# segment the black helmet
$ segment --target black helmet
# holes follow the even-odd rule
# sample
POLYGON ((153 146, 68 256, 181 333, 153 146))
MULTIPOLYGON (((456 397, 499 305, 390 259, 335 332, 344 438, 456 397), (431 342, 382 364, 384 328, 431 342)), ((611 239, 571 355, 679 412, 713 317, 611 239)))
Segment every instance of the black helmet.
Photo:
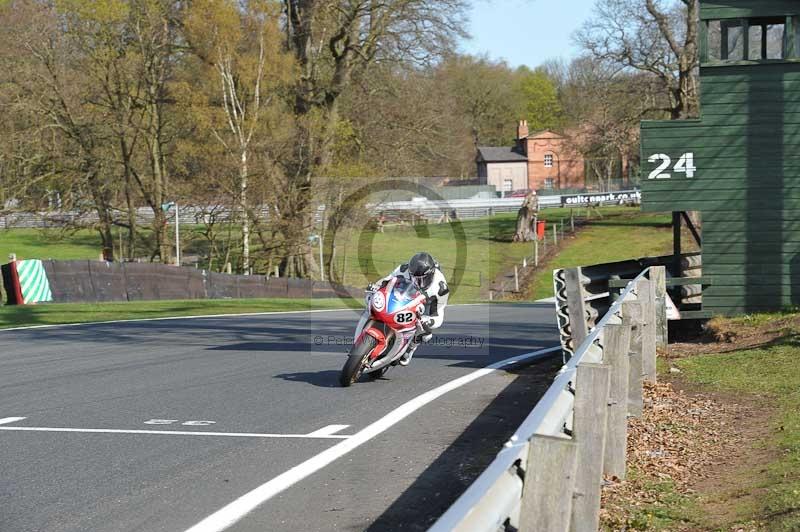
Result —
POLYGON ((409 261, 408 265, 409 269, 409 273, 417 286, 425 291, 432 283, 437 264, 431 255, 425 252, 421 252, 414 255, 409 261))

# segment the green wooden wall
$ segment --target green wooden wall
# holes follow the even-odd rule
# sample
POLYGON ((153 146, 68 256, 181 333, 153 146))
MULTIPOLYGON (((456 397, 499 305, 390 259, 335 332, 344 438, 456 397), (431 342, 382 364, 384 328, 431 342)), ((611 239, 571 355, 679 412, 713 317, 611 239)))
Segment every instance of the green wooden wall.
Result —
MULTIPOLYGON (((800 59, 780 60, 701 67, 701 120, 642 122, 642 163, 643 209, 649 211, 701 210, 703 225, 703 277, 710 277, 713 283, 703 293, 703 309, 726 315, 777 309, 800 304, 800 59), (696 170, 692 178, 674 170, 675 163, 686 153, 691 153, 696 170), (648 179, 661 161, 647 161, 654 153, 670 156, 671 164, 658 178, 648 179)), ((800 12, 800 1, 749 1, 703 2, 703 17, 729 15, 732 9, 739 9, 734 16, 763 16, 762 9, 747 7, 761 3, 773 13, 794 14, 800 12)))
POLYGON ((792 15, 798 13, 797 0, 711 0, 709 1, 701 1, 700 18, 704 20, 747 17, 782 16, 792 15))

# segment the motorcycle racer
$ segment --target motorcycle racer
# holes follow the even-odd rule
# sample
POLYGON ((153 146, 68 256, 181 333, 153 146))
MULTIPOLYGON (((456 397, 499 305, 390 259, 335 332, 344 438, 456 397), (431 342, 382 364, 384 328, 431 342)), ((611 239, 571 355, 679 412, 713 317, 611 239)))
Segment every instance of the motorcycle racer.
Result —
MULTIPOLYGON (((429 253, 421 252, 414 254, 408 262, 400 265, 390 274, 367 287, 367 291, 371 292, 387 283, 394 277, 403 277, 414 284, 427 298, 425 310, 420 317, 419 325, 420 329, 413 342, 399 363, 404 366, 408 365, 419 344, 429 342, 433 335, 432 330, 442 326, 444 319, 444 313, 449 297, 449 287, 439 265, 429 253)), ((360 333, 369 317, 369 297, 368 295, 367 309, 359 322, 356 331, 356 336, 360 333)))

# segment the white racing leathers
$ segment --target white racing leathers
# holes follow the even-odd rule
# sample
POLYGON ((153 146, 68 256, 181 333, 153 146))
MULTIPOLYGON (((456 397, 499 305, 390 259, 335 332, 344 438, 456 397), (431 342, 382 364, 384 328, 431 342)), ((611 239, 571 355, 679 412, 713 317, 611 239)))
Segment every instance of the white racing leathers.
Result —
MULTIPOLYGON (((443 324, 444 318, 444 312, 447 305, 450 291, 446 279, 437 264, 434 274, 433 280, 430 285, 423 291, 428 298, 428 302, 421 320, 429 329, 437 329, 443 324)), ((378 286, 390 280, 394 277, 403 277, 410 281, 411 277, 408 271, 408 264, 402 264, 396 268, 393 272, 375 283, 378 286)), ((366 300, 366 309, 360 320, 356 329, 356 337, 359 335, 370 315, 370 300, 372 294, 368 294, 366 300)), ((430 338, 431 334, 425 334, 422 339, 427 342, 430 338)))

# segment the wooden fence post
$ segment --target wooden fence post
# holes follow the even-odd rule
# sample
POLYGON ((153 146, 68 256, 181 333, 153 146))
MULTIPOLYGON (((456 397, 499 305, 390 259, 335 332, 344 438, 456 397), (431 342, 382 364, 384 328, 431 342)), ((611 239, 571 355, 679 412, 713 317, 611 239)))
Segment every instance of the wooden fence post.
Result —
POLYGON ((656 344, 658 349, 666 352, 668 340, 668 323, 666 311, 666 299, 667 295, 666 288, 666 270, 664 266, 655 266, 650 269, 650 281, 655 284, 656 338, 656 344))
POLYGON ((606 325, 604 329, 603 352, 603 362, 611 367, 609 398, 610 407, 608 412, 606 441, 603 465, 603 474, 623 479, 626 475, 627 443, 627 426, 629 363, 631 328, 627 323, 620 325, 606 325))
POLYGON ((641 301, 625 301, 622 306, 623 310, 623 324, 630 326, 632 330, 630 344, 629 371, 628 394, 628 415, 635 417, 641 417, 643 409, 642 374, 642 320, 643 310, 641 301))
POLYGON ((566 438, 541 435, 534 435, 529 444, 528 458, 521 504, 520 521, 520 530, 551 532, 567 532, 569 528, 575 479, 576 467, 577 447, 575 442, 566 438))
POLYGON ((655 282, 647 280, 640 280, 638 288, 638 294, 637 298, 642 304, 642 372, 644 380, 652 383, 656 383, 656 359, 657 355, 656 340, 656 315, 655 292, 655 282))
POLYGON ((588 334, 588 326, 586 316, 586 307, 581 279, 582 277, 581 268, 570 268, 564 270, 564 277, 566 286, 567 306, 569 316, 571 337, 573 342, 573 346, 576 348, 582 343, 588 334))
POLYGON ((599 524, 603 462, 605 448, 610 374, 610 367, 599 364, 579 364, 577 368, 573 421, 574 439, 577 445, 577 460, 573 506, 570 527, 571 532, 597 532, 599 524))

